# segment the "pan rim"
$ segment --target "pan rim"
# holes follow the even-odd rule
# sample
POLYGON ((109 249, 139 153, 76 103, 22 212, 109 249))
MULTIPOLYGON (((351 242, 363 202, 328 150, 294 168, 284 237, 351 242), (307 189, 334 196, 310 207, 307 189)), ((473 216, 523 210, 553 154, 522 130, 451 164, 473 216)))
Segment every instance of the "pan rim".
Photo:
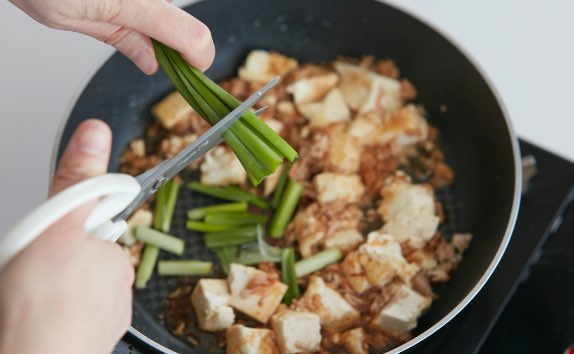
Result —
MULTIPOLYGON (((521 199, 522 179, 522 172, 519 162, 521 158, 517 136, 505 103, 494 82, 470 52, 449 34, 439 26, 424 18, 399 3, 390 3, 384 0, 366 0, 387 6, 412 18, 438 34, 462 55, 473 67, 484 81, 492 94, 501 111, 507 128, 514 161, 514 194, 507 225, 504 232, 504 236, 491 262, 477 283, 457 305, 437 322, 426 330, 407 342, 385 353, 396 354, 404 351, 422 342, 443 327, 461 312, 477 295, 492 275, 499 263, 510 241, 516 222, 521 199)), ((117 51, 109 47, 96 62, 93 69, 83 78, 78 86, 78 94, 71 98, 55 135, 52 149, 49 176, 53 176, 57 165, 58 151, 64 131, 70 118, 72 112, 83 92, 100 69, 117 51)), ((131 325, 127 332, 150 347, 163 353, 176 353, 140 332, 131 325)), ((193 0, 186 3, 182 8, 193 5, 206 0, 193 0)))

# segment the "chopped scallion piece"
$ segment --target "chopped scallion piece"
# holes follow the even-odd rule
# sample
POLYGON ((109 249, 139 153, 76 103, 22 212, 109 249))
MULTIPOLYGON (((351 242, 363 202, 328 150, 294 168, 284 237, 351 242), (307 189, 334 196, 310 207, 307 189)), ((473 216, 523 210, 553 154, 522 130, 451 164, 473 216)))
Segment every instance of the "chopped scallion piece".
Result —
POLYGON ((287 305, 291 304, 292 300, 297 298, 300 296, 299 292, 299 288, 297 282, 297 278, 295 268, 295 251, 291 248, 286 248, 282 250, 281 256, 281 260, 282 282, 289 286, 284 296, 283 300, 287 305))
POLYGON ((279 259, 271 258, 261 253, 260 246, 256 243, 250 243, 248 244, 244 244, 240 247, 238 255, 234 262, 245 265, 254 265, 265 262, 269 262, 274 263, 279 259))
POLYGON ((188 211, 187 215, 188 219, 193 220, 200 220, 205 217, 206 213, 213 212, 224 212, 222 211, 231 212, 238 212, 247 211, 249 205, 245 202, 239 202, 235 203, 230 203, 220 204, 203 207, 195 208, 188 211))
POLYGON ((282 171, 281 170, 281 175, 273 194, 271 201, 271 207, 276 210, 281 200, 287 184, 289 171, 292 165, 290 162, 285 164, 282 171))
POLYGON ((163 232, 169 232, 177 199, 180 183, 176 180, 172 179, 158 190, 155 204, 154 223, 154 228, 163 232))
POLYGON ((235 226, 231 225, 220 225, 208 224, 204 222, 193 221, 191 220, 186 222, 186 228, 189 230, 197 231, 202 232, 214 232, 228 230, 232 229, 235 226))
POLYGON ((206 247, 213 248, 237 245, 250 242, 255 242, 257 239, 257 225, 251 225, 233 229, 217 232, 208 233, 204 235, 204 239, 206 247))
POLYGON ((249 212, 207 212, 205 219, 205 223, 209 224, 218 225, 226 225, 239 226, 243 225, 264 224, 268 219, 266 215, 247 213, 249 212))
POLYGON ((337 248, 330 248, 315 254, 307 258, 301 260, 295 263, 295 272, 297 277, 302 277, 312 273, 321 269, 331 264, 338 262, 342 257, 341 251, 337 248))
POLYGON ((189 260, 182 260, 168 261, 164 260, 158 262, 158 274, 164 276, 187 275, 197 275, 206 276, 210 274, 213 266, 212 262, 189 260))
POLYGON ((185 245, 183 240, 178 238, 140 225, 136 227, 135 234, 137 239, 147 244, 150 244, 159 248, 166 251, 179 255, 183 255, 185 245))
POLYGON ((283 236, 285 229, 297 207, 298 202, 304 186, 300 183, 293 180, 288 180, 287 186, 280 203, 271 221, 269 229, 269 236, 276 238, 280 238, 283 236))
POLYGON ((237 250, 238 246, 228 246, 224 247, 213 248, 218 256, 223 272, 227 275, 229 272, 229 268, 230 264, 235 262, 237 250))
POLYGON ((263 199, 256 196, 244 190, 237 186, 230 186, 220 187, 204 185, 196 181, 192 181, 186 186, 194 191, 221 199, 238 202, 246 202, 265 210, 269 209, 269 203, 263 199))
POLYGON ((135 287, 138 289, 142 289, 146 287, 147 283, 151 277, 159 254, 159 250, 157 247, 148 244, 144 248, 140 264, 139 264, 136 272, 135 281, 135 287))

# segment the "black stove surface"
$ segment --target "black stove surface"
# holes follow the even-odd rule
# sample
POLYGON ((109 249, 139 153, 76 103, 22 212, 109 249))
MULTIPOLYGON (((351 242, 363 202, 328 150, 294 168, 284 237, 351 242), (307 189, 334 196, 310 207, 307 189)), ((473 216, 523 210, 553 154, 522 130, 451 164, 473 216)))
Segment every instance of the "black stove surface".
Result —
MULTIPOLYGON (((574 265, 574 208, 569 207, 574 199, 574 164, 524 141, 520 141, 522 156, 531 155, 536 159, 538 172, 532 179, 528 191, 523 195, 516 227, 506 252, 495 272, 478 295, 463 311, 444 327, 424 342, 406 352, 412 354, 439 353, 443 354, 466 353, 480 354, 493 353, 562 353, 567 346, 574 343, 574 265)), ((135 354, 154 353, 127 334, 116 347, 115 354, 135 354)))

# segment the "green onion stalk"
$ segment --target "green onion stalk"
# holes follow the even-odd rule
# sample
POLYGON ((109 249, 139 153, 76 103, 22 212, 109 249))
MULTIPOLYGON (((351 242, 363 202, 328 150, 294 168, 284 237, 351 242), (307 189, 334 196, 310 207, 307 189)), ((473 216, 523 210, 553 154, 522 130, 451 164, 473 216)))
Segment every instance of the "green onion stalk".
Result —
MULTIPOLYGON (((292 162, 298 157, 297 152, 275 132, 252 112, 248 112, 223 135, 223 139, 234 152, 244 167, 252 183, 256 185, 278 168, 285 157, 292 162)), ((197 69, 190 65, 178 52, 155 40, 152 40, 156 56, 159 63, 178 91, 197 113, 212 126, 241 104, 240 102, 197 69)))

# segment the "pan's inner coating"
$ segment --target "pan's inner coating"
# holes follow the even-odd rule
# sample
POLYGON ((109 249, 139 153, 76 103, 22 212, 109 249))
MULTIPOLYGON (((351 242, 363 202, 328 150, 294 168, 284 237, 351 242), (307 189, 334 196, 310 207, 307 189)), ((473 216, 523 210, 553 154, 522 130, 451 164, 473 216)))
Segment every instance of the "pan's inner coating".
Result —
MULTIPOLYGON (((361 353, 386 351, 409 340, 419 318, 440 297, 432 290, 436 285, 448 281, 450 273, 456 269, 471 238, 470 234, 457 233, 455 204, 451 192, 454 174, 440 148, 438 131, 427 122, 424 109, 416 103, 417 90, 407 79, 400 77, 399 70, 392 61, 365 57, 357 59, 344 58, 321 64, 303 64, 277 53, 258 50, 249 54, 237 77, 223 82, 222 87, 242 101, 259 88, 272 76, 281 75, 283 80, 255 108, 269 106, 261 118, 281 135, 299 152, 300 158, 289 170, 289 178, 303 184, 303 191, 294 216, 280 241, 267 239, 278 247, 295 247, 298 258, 306 258, 328 248, 338 247, 344 255, 340 261, 299 279, 303 295, 290 306, 291 311, 315 313, 321 321, 321 340, 305 351, 320 350, 337 353, 361 353), (349 306, 344 319, 335 318, 311 290, 323 284, 336 292, 337 300, 349 306)), ((162 277, 154 274, 144 289, 135 291, 135 301, 162 326, 187 345, 179 348, 190 353, 225 352, 226 331, 210 332, 200 331, 190 297, 198 278, 188 277, 162 277)), ((121 171, 136 175, 173 156, 209 127, 175 92, 161 99, 151 108, 155 119, 147 129, 143 137, 132 142, 122 156, 121 171)), ((185 183, 199 180, 203 183, 215 185, 234 184, 270 200, 278 175, 272 176, 257 188, 249 187, 245 174, 234 167, 234 157, 229 149, 220 146, 181 175, 185 183)), ((211 278, 225 278, 216 254, 204 246, 201 233, 186 230, 187 211, 193 208, 216 204, 223 201, 181 187, 170 232, 186 241, 185 254, 181 257, 165 252, 160 253, 160 260, 192 259, 212 261, 216 266, 211 278)), ((252 328, 272 328, 271 323, 260 323, 236 310, 236 323, 252 328)), ((279 265, 262 263, 254 266, 268 274, 277 273, 279 265)), ((142 245, 137 243, 125 248, 132 253, 134 264, 138 261, 142 245)), ((151 210, 151 201, 142 208, 151 210)))

